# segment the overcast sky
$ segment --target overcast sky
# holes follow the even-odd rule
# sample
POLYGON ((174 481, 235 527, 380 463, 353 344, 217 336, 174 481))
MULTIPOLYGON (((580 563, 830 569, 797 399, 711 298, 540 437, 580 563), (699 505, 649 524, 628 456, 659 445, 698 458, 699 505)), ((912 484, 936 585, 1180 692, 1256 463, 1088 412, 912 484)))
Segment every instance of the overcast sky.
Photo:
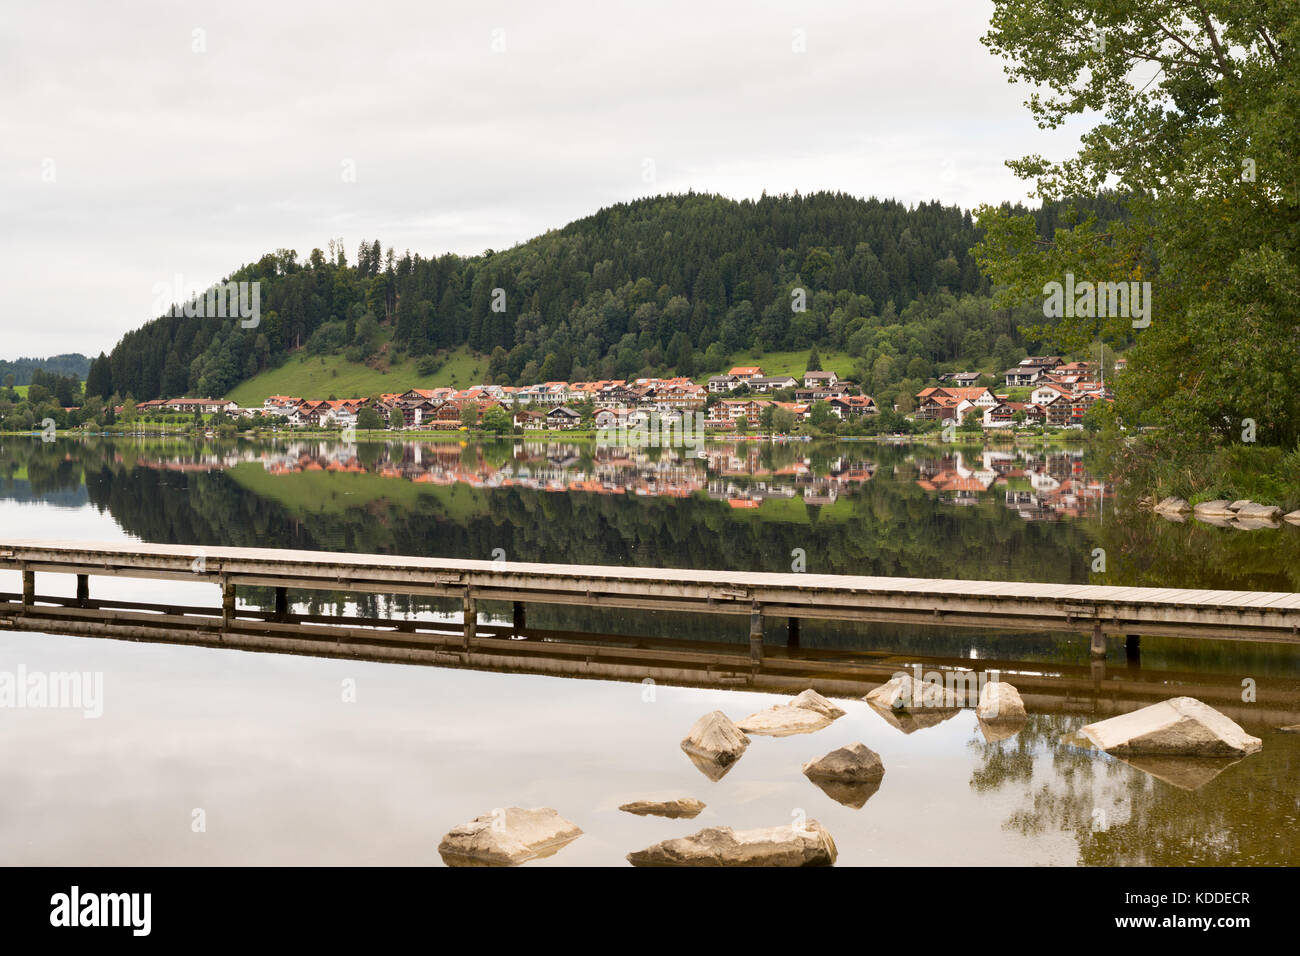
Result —
POLYGON ((1079 131, 1039 132, 992 54, 980 44, 993 5, 987 0, 898 0, 481 2, 151 2, 77 3, 8 0, 0 29, 0 176, 3 231, 0 270, 6 294, 0 357, 109 350, 122 333, 153 318, 154 284, 181 280, 185 290, 200 289, 268 251, 287 246, 305 255, 341 236, 352 261, 362 238, 428 255, 507 247, 618 201, 693 188, 739 198, 768 193, 824 190, 963 205, 1027 197, 1003 160, 1038 151, 1054 157, 1071 151, 1079 131))

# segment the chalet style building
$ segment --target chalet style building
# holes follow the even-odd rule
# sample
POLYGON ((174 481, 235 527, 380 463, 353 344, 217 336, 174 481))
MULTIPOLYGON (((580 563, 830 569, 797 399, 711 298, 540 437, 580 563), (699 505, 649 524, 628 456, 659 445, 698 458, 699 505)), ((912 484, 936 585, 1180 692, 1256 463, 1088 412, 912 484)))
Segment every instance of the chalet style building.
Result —
POLYGON ((999 400, 988 388, 982 387, 963 388, 951 387, 929 387, 916 394, 917 403, 916 418, 926 420, 960 420, 967 410, 973 407, 982 411, 997 405, 999 400))
POLYGON ((836 385, 839 380, 837 374, 831 371, 806 371, 803 376, 802 381, 803 386, 808 389, 816 389, 836 385))
POLYGON ((1053 371, 1062 364, 1060 356, 1040 356, 1023 358, 1017 366, 1004 372, 1005 383, 1007 387, 1017 387, 1034 385, 1045 375, 1053 371))

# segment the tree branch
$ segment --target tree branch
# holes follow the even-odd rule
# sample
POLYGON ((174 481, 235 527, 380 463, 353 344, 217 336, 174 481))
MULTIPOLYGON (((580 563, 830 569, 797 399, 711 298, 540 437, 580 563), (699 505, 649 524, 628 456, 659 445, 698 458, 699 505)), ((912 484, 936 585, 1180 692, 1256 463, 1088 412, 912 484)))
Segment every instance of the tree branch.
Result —
POLYGON ((1200 0, 1196 0, 1194 4, 1200 14, 1201 23, 1205 30, 1224 79, 1236 79, 1235 73, 1228 64, 1217 33, 1208 14, 1200 0))

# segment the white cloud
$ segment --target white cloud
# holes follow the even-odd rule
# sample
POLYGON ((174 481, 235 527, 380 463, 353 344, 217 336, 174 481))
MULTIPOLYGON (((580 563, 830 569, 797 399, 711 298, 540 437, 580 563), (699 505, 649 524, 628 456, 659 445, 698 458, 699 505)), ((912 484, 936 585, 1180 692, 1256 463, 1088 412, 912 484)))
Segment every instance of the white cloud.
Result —
POLYGON ((181 4, 130 0, 69 17, 68 8, 41 2, 13 4, 0 52, 9 103, 0 120, 0 195, 5 213, 0 272, 10 296, 4 323, 5 355, 108 350, 122 333, 151 318, 152 286, 179 273, 199 287, 279 246, 305 253, 340 235, 352 251, 363 238, 428 255, 507 247, 612 203, 655 192, 697 189, 733 196, 826 189, 919 202, 934 199, 964 205, 1025 198, 1026 190, 1002 162, 1029 152, 1065 153, 1075 136, 1037 131, 994 58, 979 42, 992 8, 988 0, 849 0, 845 2, 496 3, 467 5, 219 2, 181 4), (505 52, 492 52, 493 29, 505 29, 505 52), (356 183, 342 182, 343 160, 355 161, 356 183), (805 30, 806 53, 791 50, 795 29, 805 30), (206 52, 192 52, 193 30, 202 29, 206 52), (55 182, 41 181, 45 159, 54 160, 55 182), (654 183, 642 180, 645 159, 654 160, 654 183))

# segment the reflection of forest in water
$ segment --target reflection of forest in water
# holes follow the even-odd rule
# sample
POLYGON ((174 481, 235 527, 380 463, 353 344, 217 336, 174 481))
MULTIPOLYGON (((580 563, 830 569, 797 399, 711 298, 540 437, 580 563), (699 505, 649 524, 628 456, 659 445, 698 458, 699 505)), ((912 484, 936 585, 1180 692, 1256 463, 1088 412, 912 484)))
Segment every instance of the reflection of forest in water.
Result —
POLYGON ((0 444, 0 476, 6 497, 48 495, 85 484, 93 504, 109 510, 125 529, 155 542, 307 547, 328 550, 488 558, 499 548, 511 559, 596 564, 789 570, 797 547, 813 572, 1041 579, 1084 580, 1088 535, 1076 522, 1025 520, 1079 507, 1059 494, 1057 478, 1078 469, 1078 453, 1028 454, 1014 462, 1000 452, 996 463, 977 451, 945 455, 857 443, 824 445, 744 443, 708 445, 703 459, 686 450, 527 442, 410 445, 295 442, 272 446, 137 446, 129 442, 41 443, 13 439, 0 444), (982 484, 991 490, 974 506, 949 507, 932 489, 982 484), (1029 516, 1024 499, 1041 491, 1038 514, 1029 516))
POLYGON ((1248 531, 1168 522, 1148 514, 1117 510, 1108 485, 1082 451, 893 446, 870 443, 708 443, 702 459, 689 449, 633 449, 584 443, 511 442, 430 444, 306 442, 203 444, 89 440, 0 439, 0 494, 7 498, 76 501, 84 484, 90 503, 107 510, 127 531, 154 542, 276 547, 490 559, 500 549, 510 559, 549 562, 786 571, 800 548, 810 572, 1265 590, 1300 590, 1300 527, 1248 531), (1106 550, 1106 572, 1091 572, 1097 547, 1106 550))
POLYGON ((989 744, 977 732, 967 744, 983 761, 971 775, 970 787, 976 794, 1024 793, 1019 806, 1004 823, 1004 829, 1030 837, 1059 831, 1071 834, 1078 846, 1080 865, 1295 865, 1300 859, 1300 842, 1294 835, 1300 804, 1294 785, 1300 765, 1300 737, 1256 728, 1265 740, 1262 751, 1227 766, 1201 786, 1191 790, 1172 785, 1121 760, 1072 746, 1066 742, 1088 719, 1076 715, 1035 713, 1014 738, 989 744))
MULTIPOLYGON (((706 460, 670 449, 648 449, 642 454, 575 443, 359 445, 350 453, 331 443, 193 445, 0 439, 0 498, 103 510, 143 541, 483 558, 500 549, 512 560, 788 571, 794 549, 802 549, 813 572, 1295 590, 1300 528, 1242 532, 1117 511, 1110 491, 1079 453, 1012 452, 868 445, 708 445, 706 460), (1107 552, 1107 574, 1089 573, 1096 547, 1107 552)), ((1012 800, 1003 829, 1027 837, 1069 833, 1084 865, 1297 863, 1295 774, 1300 738, 1255 726, 1265 748, 1186 791, 1131 765, 1065 743, 1086 720, 1087 700, 1071 700, 1075 712, 1034 712, 1019 734, 992 744, 975 732, 965 745, 977 761, 968 783, 971 795, 1012 800)), ((1039 660, 1086 666, 1086 639, 803 623, 805 648, 901 648, 919 658, 1039 660)), ((1183 668, 1201 674, 1295 677, 1300 673, 1292 647, 1148 638, 1143 643, 1143 668, 1183 668)), ((529 610, 530 626, 619 631, 746 642, 747 622, 541 606, 529 610)), ((300 595, 308 613, 340 612, 348 601, 362 614, 455 609, 412 597, 315 593, 300 595)))
MULTIPOLYGON (((201 443, 94 439, 45 443, 30 439, 0 439, 0 496, 75 503, 80 494, 144 541, 489 559, 499 553, 515 561, 787 571, 800 551, 810 572, 953 578, 1297 590, 1300 527, 1251 532, 1166 522, 1146 514, 1119 513, 1097 466, 1079 450, 993 449, 863 443, 708 443, 701 459, 691 449, 632 449, 574 442, 364 443, 348 446, 332 441, 201 443), (1107 573, 1089 572, 1098 547, 1107 551, 1107 573)), ((806 647, 907 647, 919 654, 1087 662, 1086 644, 1052 635, 986 635, 979 632, 804 622, 801 638, 806 647)), ((536 626, 744 641, 746 622, 548 606, 529 616, 536 626)), ((1251 661, 1263 669, 1291 668, 1278 648, 1215 642, 1147 642, 1144 661, 1157 667, 1251 661)), ((365 613, 453 608, 420 599, 351 596, 365 613)), ((342 595, 303 594, 311 614, 341 607, 342 595)), ((780 639, 781 622, 772 622, 768 639, 780 639)))

